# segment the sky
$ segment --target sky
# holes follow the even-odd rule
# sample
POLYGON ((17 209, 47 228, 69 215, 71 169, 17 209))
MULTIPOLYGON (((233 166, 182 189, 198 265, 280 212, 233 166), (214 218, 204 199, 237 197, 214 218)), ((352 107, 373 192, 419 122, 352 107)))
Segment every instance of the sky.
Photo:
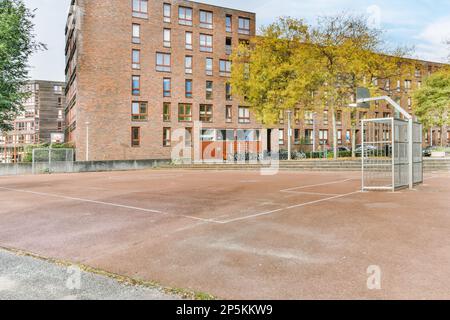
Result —
MULTIPOLYGON (((318 16, 337 14, 347 12, 367 15, 370 23, 385 30, 385 39, 394 46, 414 46, 415 50, 414 58, 440 62, 447 61, 450 50, 443 42, 450 39, 450 0, 201 0, 200 2, 255 12, 257 16, 257 23, 259 27, 273 22, 277 17, 286 16, 305 19, 309 23, 313 24, 318 16)), ((65 44, 64 29, 70 0, 24 0, 29 7, 36 10, 35 25, 35 31, 39 41, 44 43, 48 46, 48 50, 35 54, 30 61, 30 75, 32 79, 51 80, 64 80, 64 50, 65 44)))

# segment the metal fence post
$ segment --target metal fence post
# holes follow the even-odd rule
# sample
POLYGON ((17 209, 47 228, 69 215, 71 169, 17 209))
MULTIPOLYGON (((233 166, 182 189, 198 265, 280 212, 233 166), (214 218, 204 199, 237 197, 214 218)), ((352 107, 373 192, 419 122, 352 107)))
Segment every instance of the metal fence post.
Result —
POLYGON ((392 125, 392 192, 395 192, 395 154, 396 150, 395 145, 395 131, 396 129, 395 124, 395 120, 393 117, 391 121, 392 125))
POLYGON ((48 169, 49 173, 51 173, 52 159, 51 161, 52 152, 52 148, 49 148, 48 151, 48 155, 49 159, 48 162, 49 167, 48 169))
POLYGON ((414 182, 413 179, 413 143, 414 145, 413 138, 413 119, 409 119, 408 122, 408 137, 409 141, 408 150, 409 173, 409 189, 413 189, 414 182))

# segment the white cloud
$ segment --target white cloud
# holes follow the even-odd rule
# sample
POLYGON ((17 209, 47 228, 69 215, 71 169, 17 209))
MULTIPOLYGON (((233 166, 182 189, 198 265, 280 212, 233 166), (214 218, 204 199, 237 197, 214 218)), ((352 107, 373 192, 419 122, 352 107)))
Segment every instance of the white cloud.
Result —
POLYGON ((440 19, 426 26, 424 29, 416 38, 421 41, 417 46, 417 52, 419 56, 436 61, 446 62, 450 52, 449 47, 446 43, 446 41, 450 40, 450 16, 440 19))

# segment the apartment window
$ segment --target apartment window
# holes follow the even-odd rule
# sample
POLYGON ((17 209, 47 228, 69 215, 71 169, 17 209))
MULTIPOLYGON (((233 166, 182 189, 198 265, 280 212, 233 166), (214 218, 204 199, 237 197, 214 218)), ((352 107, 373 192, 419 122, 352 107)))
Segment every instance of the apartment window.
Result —
POLYGON ((226 18, 226 32, 232 32, 232 17, 231 15, 227 15, 226 18))
POLYGON ((185 79, 185 94, 186 98, 192 98, 193 96, 193 81, 191 79, 187 79, 186 81, 185 79))
POLYGON ((249 124, 250 122, 250 111, 248 107, 239 107, 238 114, 238 122, 241 124, 249 124))
POLYGON ((185 35, 185 46, 187 50, 193 50, 193 33, 191 32, 186 32, 185 35))
POLYGON ((300 119, 301 115, 300 110, 299 108, 295 108, 294 113, 294 119, 296 124, 299 124, 300 123, 300 119))
POLYGON ((372 85, 374 86, 378 86, 378 78, 377 77, 373 77, 372 80, 372 85))
POLYGON ((62 97, 58 97, 58 106, 61 107, 63 102, 63 101, 62 97))
POLYGON ((165 3, 163 5, 163 21, 167 23, 170 23, 171 21, 171 4, 165 3))
POLYGON ((171 29, 165 28, 163 31, 163 46, 166 47, 171 47, 171 29))
POLYGON ((206 99, 210 100, 213 99, 213 81, 206 81, 206 99))
POLYGON ((171 95, 171 79, 169 78, 164 78, 163 81, 163 96, 166 97, 170 97, 171 95))
POLYGON ((408 105, 408 109, 412 109, 412 98, 410 97, 408 97, 408 103, 407 101, 408 105))
POLYGON ((185 56, 185 73, 188 74, 192 74, 193 70, 192 69, 193 61, 193 57, 191 56, 185 56))
POLYGON ((401 81, 399 80, 397 80, 397 92, 400 92, 401 90, 401 81))
POLYGON ((306 111, 305 114, 305 124, 308 125, 313 125, 314 123, 314 113, 310 111, 306 111))
POLYGON ((183 7, 179 7, 179 24, 188 26, 192 26, 193 22, 192 24, 193 11, 192 8, 183 7))
POLYGON ((278 133, 279 145, 284 145, 284 129, 279 129, 278 133))
POLYGON ((420 89, 422 86, 422 81, 418 81, 417 83, 417 87, 420 89))
POLYGON ((140 127, 132 127, 131 130, 131 146, 134 147, 139 147, 141 142, 140 131, 140 127))
POLYGON ((132 120, 135 121, 146 121, 148 118, 148 106, 147 102, 132 102, 132 120))
POLYGON ((62 86, 57 85, 56 84, 53 88, 54 93, 59 94, 63 93, 62 92, 62 86))
POLYGON ((225 51, 227 55, 231 55, 232 51, 232 39, 231 37, 227 37, 225 41, 225 51))
POLYGON ((420 68, 416 68, 415 71, 415 77, 421 77, 421 69, 420 68))
POLYGON ((212 76, 213 74, 213 58, 206 58, 206 65, 205 69, 206 71, 206 75, 212 76))
POLYGON ((170 147, 171 145, 171 128, 163 128, 163 146, 166 147, 170 147))
POLYGON ((156 71, 166 72, 170 72, 171 70, 171 54, 165 53, 157 53, 156 56, 156 71))
POLYGON ((404 87, 405 85, 405 90, 410 90, 412 87, 412 81, 410 80, 405 80, 404 87))
POLYGON ((139 94, 140 96, 140 76, 132 76, 132 95, 138 96, 139 94))
POLYGON ((227 101, 231 101, 232 99, 232 91, 231 84, 227 82, 225 85, 226 88, 225 89, 226 97, 225 97, 227 101))
POLYGON ((386 91, 390 91, 391 89, 390 79, 387 79, 385 82, 385 89, 386 91))
POLYGON ((319 141, 320 145, 327 145, 328 143, 328 130, 319 130, 319 141))
POLYGON ((132 13, 133 17, 142 18, 148 18, 148 0, 133 0, 132 4, 132 8, 133 12, 132 13))
POLYGON ((171 120, 171 104, 167 102, 164 102, 163 105, 163 121, 166 122, 170 122, 171 120))
POLYGON ((232 106, 226 106, 226 113, 225 118, 226 116, 226 121, 227 123, 231 123, 232 121, 232 106))
POLYGON ((206 122, 209 123, 213 122, 213 106, 211 105, 200 105, 200 114, 199 114, 201 123, 202 122, 206 122))
POLYGON ((200 27, 202 28, 213 29, 213 13, 208 11, 200 10, 200 27))
POLYGON ((337 111, 336 114, 336 125, 341 126, 342 124, 342 111, 337 111))
POLYGON ((140 50, 133 49, 132 52, 132 69, 140 69, 140 50))
POLYGON ((305 129, 305 144, 309 144, 308 145, 313 143, 313 130, 311 129, 305 129))
POLYGON ((350 143, 351 141, 351 130, 347 130, 346 133, 346 143, 350 143))
POLYGON ((132 42, 136 44, 140 44, 140 25, 138 24, 132 24, 132 42))
POLYGON ((284 110, 280 110, 279 113, 278 119, 280 124, 283 124, 284 122, 284 110))
POLYGON ((200 51, 205 52, 213 52, 213 37, 212 35, 200 34, 200 51))
POLYGON ((238 32, 242 34, 249 35, 250 33, 250 19, 248 18, 244 18, 240 17, 239 20, 239 27, 238 32))
POLYGON ((324 125, 328 125, 328 111, 326 110, 324 111, 323 112, 323 123, 324 125))
POLYGON ((219 69, 220 75, 223 76, 227 76, 227 77, 231 75, 231 61, 225 60, 220 60, 219 69))
POLYGON ((178 107, 178 121, 181 122, 191 122, 192 120, 192 105, 190 104, 181 103, 178 107))
POLYGON ((340 129, 338 130, 337 131, 337 143, 340 145, 342 145, 342 130, 340 129))
POLYGON ((294 129, 294 144, 299 145, 301 142, 300 129, 294 129))

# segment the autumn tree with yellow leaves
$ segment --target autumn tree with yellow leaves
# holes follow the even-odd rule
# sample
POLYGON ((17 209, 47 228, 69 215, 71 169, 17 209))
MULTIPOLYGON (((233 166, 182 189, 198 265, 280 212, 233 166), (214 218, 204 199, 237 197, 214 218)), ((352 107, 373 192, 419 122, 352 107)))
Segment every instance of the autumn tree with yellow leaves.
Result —
POLYGON ((394 50, 388 48, 383 41, 382 31, 370 27, 364 17, 343 14, 319 18, 314 26, 308 25, 304 21, 290 18, 281 18, 276 22, 261 29, 260 35, 252 39, 249 44, 241 44, 232 57, 233 66, 231 82, 235 93, 248 103, 259 120, 263 123, 269 125, 276 123, 281 112, 300 107, 304 111, 310 110, 321 111, 326 109, 332 115, 334 156, 338 157, 337 144, 336 113, 345 108, 354 101, 357 87, 370 87, 374 95, 385 89, 376 85, 384 79, 399 78, 404 72, 411 72, 412 65, 404 59, 409 50, 398 48, 394 50))

